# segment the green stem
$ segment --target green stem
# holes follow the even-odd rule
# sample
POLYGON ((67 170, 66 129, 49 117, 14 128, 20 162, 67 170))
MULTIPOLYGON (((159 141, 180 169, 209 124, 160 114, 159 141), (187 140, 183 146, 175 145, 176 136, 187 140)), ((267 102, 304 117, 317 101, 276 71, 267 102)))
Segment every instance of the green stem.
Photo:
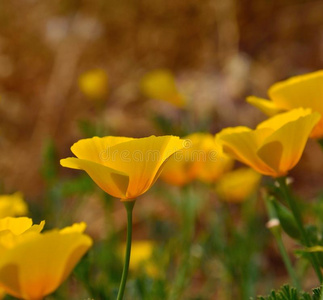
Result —
POLYGON ((295 271, 292 265, 289 257, 285 247, 282 240, 281 235, 280 233, 274 232, 276 230, 274 230, 272 231, 275 238, 281 255, 284 262, 286 268, 291 279, 292 279, 293 283, 295 286, 299 291, 301 290, 301 286, 297 276, 296 275, 295 271))
MULTIPOLYGON (((300 212, 298 208, 297 204, 293 198, 288 187, 286 183, 286 177, 282 177, 277 179, 278 183, 283 195, 287 202, 291 210, 299 230, 301 235, 301 239, 303 243, 306 247, 310 247, 311 245, 310 240, 309 240, 304 227, 303 224, 300 212)), ((323 279, 319 264, 317 257, 315 253, 309 253, 309 257, 313 267, 321 284, 322 284, 323 279)))
POLYGON ((122 300, 123 298, 125 288, 126 284, 129 267, 130 258, 131 250, 132 230, 132 213, 135 202, 136 201, 127 201, 123 202, 127 212, 127 229, 126 248, 125 259, 123 271, 119 289, 117 300, 122 300))
POLYGON ((194 234, 195 228, 196 207, 197 201, 192 193, 191 187, 187 187, 187 188, 183 190, 184 195, 184 199, 180 199, 180 208, 182 223, 181 234, 182 232, 181 241, 181 251, 182 255, 180 258, 180 264, 176 274, 172 288, 169 294, 168 300, 175 300, 180 299, 185 288, 189 283, 190 277, 189 275, 192 268, 191 257, 191 247, 192 239, 194 234))
MULTIPOLYGON (((300 282, 292 265, 292 264, 285 247, 281 236, 281 228, 280 224, 277 224, 277 226, 269 227, 269 228, 273 235, 275 239, 277 244, 285 266, 289 275, 293 282, 293 285, 299 290, 301 290, 301 286, 300 282)), ((274 200, 272 200, 267 196, 265 200, 265 202, 270 220, 274 220, 275 218, 279 222, 274 208, 272 203, 270 202, 274 200)))

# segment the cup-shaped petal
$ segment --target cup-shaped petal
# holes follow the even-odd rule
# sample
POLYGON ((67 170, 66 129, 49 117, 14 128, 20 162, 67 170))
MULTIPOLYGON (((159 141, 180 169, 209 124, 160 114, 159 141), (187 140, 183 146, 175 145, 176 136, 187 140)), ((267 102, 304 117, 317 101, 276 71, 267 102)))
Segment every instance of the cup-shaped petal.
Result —
POLYGON ((166 136, 158 137, 152 136, 150 137, 137 139, 118 137, 109 137, 101 138, 95 137, 91 139, 81 140, 72 146, 72 152, 79 158, 69 158, 61 160, 61 164, 67 167, 85 170, 98 185, 104 190, 111 195, 125 200, 133 199, 147 191, 159 176, 164 163, 168 158, 183 147, 185 141, 173 136, 166 136))
POLYGON ((313 128, 320 118, 320 113, 310 113, 310 110, 296 109, 289 112, 275 116, 269 122, 265 122, 259 125, 258 128, 271 125, 275 130, 272 134, 263 141, 263 145, 258 149, 257 153, 260 158, 274 169, 276 174, 275 177, 282 176, 284 175, 297 164, 300 159, 306 144, 308 138, 313 128), (298 112, 299 118, 295 119, 298 112), (280 128, 278 124, 283 124, 280 128))
POLYGON ((33 232, 25 234, 15 246, 9 250, 2 253, 0 260, 0 286, 9 294, 19 298, 34 300, 38 300, 51 293, 65 280, 80 259, 92 244, 92 240, 87 236, 79 232, 61 233, 57 230, 53 230, 43 234, 33 232))
POLYGON ((60 162, 62 166, 70 168, 83 170, 87 172, 94 182, 103 190, 109 194, 115 197, 120 198, 126 198, 126 193, 129 181, 129 179, 127 175, 118 171, 105 166, 105 165, 94 162, 87 160, 70 157, 71 158, 62 159, 60 162))
POLYGON ((310 137, 315 138, 323 138, 323 70, 303 75, 293 77, 284 81, 276 83, 269 88, 268 94, 271 101, 251 96, 246 99, 251 104, 257 107, 265 113, 270 116, 284 111, 302 107, 303 108, 310 108, 313 112, 317 112, 321 114, 321 118, 312 131, 310 137))
POLYGON ((250 129, 246 127, 236 127, 234 128, 227 128, 221 131, 218 136, 222 141, 224 151, 231 155, 234 158, 248 165, 260 173, 267 175, 272 175, 274 171, 271 167, 261 160, 257 154, 257 150, 262 144, 263 140, 274 131, 266 128, 255 131, 250 129))
POLYGON ((314 111, 318 111, 319 113, 323 113, 323 70, 303 75, 295 76, 291 78, 284 81, 279 82, 272 85, 268 91, 269 96, 277 106, 283 109, 287 109, 287 110, 299 107, 310 108, 314 111))
POLYGON ((306 143, 311 131, 320 118, 320 114, 316 112, 312 114, 310 109, 305 109, 299 108, 273 117, 258 125, 257 129, 253 130, 243 127, 231 128, 223 130, 219 135, 224 145, 224 150, 240 161, 250 166, 260 173, 266 175, 277 177, 284 175, 297 164, 303 152, 306 143))

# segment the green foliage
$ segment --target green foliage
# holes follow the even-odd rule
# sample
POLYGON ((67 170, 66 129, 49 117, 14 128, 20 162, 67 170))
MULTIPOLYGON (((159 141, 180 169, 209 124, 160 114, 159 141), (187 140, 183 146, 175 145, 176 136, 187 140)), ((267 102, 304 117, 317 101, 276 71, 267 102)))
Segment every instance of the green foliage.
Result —
POLYGON ((314 289, 311 296, 309 293, 304 292, 300 292, 296 289, 288 285, 284 285, 282 288, 277 291, 272 291, 269 296, 259 296, 258 295, 257 300, 320 300, 320 288, 314 289))
POLYGON ((272 202, 277 216, 284 231, 291 237, 295 239, 299 239, 300 237, 300 233, 294 218, 290 210, 285 206, 280 203, 275 199, 272 202))
POLYGON ((49 185, 54 183, 57 177, 58 173, 58 158, 55 144, 53 140, 49 139, 44 143, 43 150, 42 159, 43 161, 41 171, 42 175, 46 182, 49 185))

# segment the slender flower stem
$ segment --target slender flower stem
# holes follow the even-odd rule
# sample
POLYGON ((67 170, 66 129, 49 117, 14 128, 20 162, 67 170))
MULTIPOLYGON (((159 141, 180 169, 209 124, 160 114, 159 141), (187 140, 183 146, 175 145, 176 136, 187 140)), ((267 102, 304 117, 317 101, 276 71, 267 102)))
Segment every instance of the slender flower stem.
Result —
POLYGON ((123 271, 119 289, 117 300, 122 300, 123 298, 125 288, 126 284, 129 267, 130 258, 131 250, 132 230, 132 213, 135 202, 136 201, 125 201, 127 202, 123 202, 127 212, 127 229, 126 248, 125 259, 123 271))
POLYGON ((301 285, 296 273, 293 267, 289 256, 284 245, 281 234, 281 226, 277 217, 275 210, 271 201, 272 201, 268 196, 265 198, 265 202, 270 220, 267 224, 268 229, 269 228, 273 235, 275 239, 282 258, 285 266, 294 286, 299 290, 301 290, 301 285), (277 224, 272 222, 277 219, 277 224))
MULTIPOLYGON (((304 227, 303 224, 300 212, 298 208, 297 204, 293 198, 288 187, 286 183, 286 177, 282 177, 277 179, 278 183, 282 193, 288 204, 291 210, 299 230, 301 235, 301 239, 304 244, 306 247, 310 247, 311 245, 310 241, 307 235, 304 227)), ((323 276, 322 275, 317 257, 315 253, 309 253, 309 257, 313 267, 321 284, 322 284, 323 280, 323 276)))
POLYGON ((291 279, 292 279, 293 283, 298 290, 301 290, 301 286, 297 276, 291 262, 285 247, 283 243, 282 238, 280 233, 274 230, 272 230, 273 234, 275 238, 281 255, 284 262, 286 268, 291 279))

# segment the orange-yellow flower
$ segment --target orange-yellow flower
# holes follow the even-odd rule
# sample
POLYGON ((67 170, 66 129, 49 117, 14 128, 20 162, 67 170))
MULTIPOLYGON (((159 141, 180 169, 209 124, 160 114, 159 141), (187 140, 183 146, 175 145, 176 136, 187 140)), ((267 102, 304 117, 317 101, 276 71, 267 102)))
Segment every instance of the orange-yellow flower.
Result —
POLYGON ((311 133, 312 138, 323 138, 323 70, 320 71, 293 77, 287 80, 279 82, 271 86, 268 91, 268 94, 271 101, 253 96, 248 97, 247 101, 261 110, 268 115, 272 116, 283 111, 301 107, 306 108, 311 108, 313 112, 319 112, 321 115, 321 119, 316 125, 311 133))
POLYGON ((17 192, 11 195, 0 195, 0 218, 2 218, 8 216, 19 216, 26 215, 28 212, 27 204, 25 202, 21 193, 17 192))
POLYGON ((222 200, 230 202, 241 202, 245 200, 253 193, 254 193, 259 185, 261 179, 261 175, 257 172, 252 169, 248 168, 239 168, 239 169, 229 172, 223 175, 216 183, 215 189, 217 194, 222 200))
POLYGON ((153 99, 162 100, 170 103, 180 108, 185 106, 186 101, 183 95, 179 93, 176 86, 175 79, 173 75, 170 71, 162 69, 158 69, 160 70, 155 70, 149 73, 144 76, 141 82, 141 89, 143 93, 148 97, 153 99))
MULTIPOLYGON (((0 288, 4 289, 6 293, 21 299, 34 300, 38 300, 51 293, 66 279, 76 264, 92 244, 92 240, 86 235, 82 233, 85 227, 85 223, 84 226, 76 226, 66 230, 53 230, 42 234, 37 230, 26 230, 18 235, 7 229, 0 230, 0 234, 1 238, 0 243, 0 288)), ((9 224, 21 222, 12 220, 3 223, 9 224)), ((12 227, 8 225, 7 228, 12 227)))
POLYGON ((238 160, 248 165, 260 173, 266 175, 277 177, 283 176, 297 164, 302 154, 308 138, 313 128, 321 118, 320 114, 316 112, 312 113, 310 109, 299 108, 275 116, 259 124, 255 130, 245 127, 226 128, 218 134, 223 143, 224 150, 238 160))
POLYGON ((144 193, 152 186, 159 176, 166 160, 177 151, 181 149, 184 145, 185 141, 173 136, 162 136, 160 137, 152 136, 145 138, 134 139, 134 138, 108 136, 102 138, 96 137, 89 139, 80 140, 71 147, 72 152, 79 158, 67 158, 61 160, 61 165, 66 167, 85 170, 98 186, 111 195, 125 201, 130 201, 144 193))
POLYGON ((204 182, 211 183, 219 179, 225 173, 232 169, 234 160, 223 152, 221 141, 219 139, 208 133, 203 134, 199 134, 196 136, 192 136, 192 140, 196 139, 196 141, 200 143, 199 147, 200 153, 204 153, 204 155, 199 155, 198 159, 200 166, 197 173, 197 179, 198 179, 204 182))
POLYGON ((208 133, 194 133, 185 137, 186 142, 184 148, 178 152, 168 160, 160 177, 166 182, 173 185, 180 186, 187 184, 193 180, 198 179, 202 181, 210 183, 215 181, 224 173, 230 170, 233 165, 233 160, 225 154, 224 155, 219 139, 214 140, 214 136, 208 133))
POLYGON ((91 70, 84 73, 80 76, 78 81, 79 87, 83 94, 89 98, 95 100, 101 100, 105 98, 107 96, 108 92, 108 77, 105 71, 101 69, 93 69, 95 70, 91 70))

